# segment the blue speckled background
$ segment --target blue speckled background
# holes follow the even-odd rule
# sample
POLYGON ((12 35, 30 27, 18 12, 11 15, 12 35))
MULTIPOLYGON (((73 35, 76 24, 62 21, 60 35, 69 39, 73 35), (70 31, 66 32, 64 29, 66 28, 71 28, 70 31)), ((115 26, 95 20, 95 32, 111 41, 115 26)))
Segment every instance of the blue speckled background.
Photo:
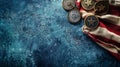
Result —
POLYGON ((120 67, 120 62, 118 61, 105 50, 92 41, 89 37, 82 33, 81 28, 83 24, 83 20, 78 24, 77 25, 73 25, 68 22, 66 16, 67 18, 67 12, 63 10, 62 5, 61 7, 62 0, 0 0, 0 67, 89 67, 120 67))

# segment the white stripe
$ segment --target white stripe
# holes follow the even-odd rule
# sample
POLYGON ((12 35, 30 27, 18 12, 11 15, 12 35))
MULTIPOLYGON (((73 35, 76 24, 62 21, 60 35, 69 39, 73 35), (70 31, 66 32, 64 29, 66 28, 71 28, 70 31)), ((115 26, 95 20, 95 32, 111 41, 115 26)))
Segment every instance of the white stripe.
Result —
MULTIPOLYGON (((102 42, 102 43, 96 42, 98 44, 105 49, 111 52, 118 53, 118 51, 120 51, 120 48, 112 44, 107 43, 103 42, 103 41, 99 40, 100 42, 102 42), (104 43, 102 44, 102 43, 104 43), (106 44, 104 45, 104 44, 106 44)), ((94 37, 90 35, 91 37, 94 37)), ((98 39, 97 39, 98 40, 98 39)))
POLYGON ((84 26, 83 29, 84 27, 83 32, 90 32, 88 33, 92 34, 104 37, 105 38, 113 40, 119 43, 120 43, 120 36, 112 32, 111 32, 105 28, 99 27, 93 31, 88 30, 87 27, 84 26))
POLYGON ((116 49, 113 47, 109 47, 100 43, 96 42, 98 44, 105 49, 109 51, 114 53, 118 53, 117 49, 116 49))
POLYGON ((99 41, 101 42, 105 44, 106 45, 104 45, 100 43, 99 44, 106 49, 112 52, 117 53, 118 53, 119 50, 120 52, 120 48, 116 46, 113 44, 106 43, 100 40, 99 41))
POLYGON ((112 5, 116 6, 120 6, 120 0, 109 0, 109 3, 112 5), (113 1, 115 2, 112 2, 113 1))
POLYGON ((82 0, 77 0, 77 2, 80 2, 82 0))
POLYGON ((101 19, 104 19, 108 21, 113 24, 120 26, 120 17, 118 16, 108 14, 106 15, 100 16, 101 19))

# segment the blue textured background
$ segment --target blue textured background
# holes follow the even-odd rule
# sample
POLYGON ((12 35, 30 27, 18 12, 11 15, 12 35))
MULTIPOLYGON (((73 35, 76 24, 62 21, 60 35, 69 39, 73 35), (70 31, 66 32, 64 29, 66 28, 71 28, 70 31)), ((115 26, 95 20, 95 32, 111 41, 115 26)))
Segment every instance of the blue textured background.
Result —
POLYGON ((82 34, 81 28, 83 24, 83 19, 79 24, 75 25, 70 24, 67 20, 67 12, 63 10, 62 5, 61 7, 62 0, 0 0, 0 67, 89 67, 116 67, 120 67, 120 62, 118 61, 105 50, 92 41, 92 40, 83 33, 82 34))

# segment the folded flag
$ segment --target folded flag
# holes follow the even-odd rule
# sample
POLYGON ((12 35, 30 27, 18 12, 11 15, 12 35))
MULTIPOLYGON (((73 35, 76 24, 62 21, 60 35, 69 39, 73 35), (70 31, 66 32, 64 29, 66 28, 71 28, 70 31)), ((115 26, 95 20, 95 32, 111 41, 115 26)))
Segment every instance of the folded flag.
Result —
MULTIPOLYGON (((99 20, 99 24, 97 28, 95 30, 91 30, 86 26, 84 24, 82 29, 85 34, 86 34, 94 41, 99 45, 110 52, 113 56, 115 56, 119 61, 120 59, 120 0, 113 0, 116 2, 114 2, 111 0, 109 0, 110 8, 109 7, 109 12, 105 15, 98 16, 99 20)), ((76 4, 78 8, 79 8, 81 13, 82 13, 82 17, 85 18, 86 16, 92 14, 90 15, 94 15, 94 12, 89 12, 89 13, 82 8, 81 5, 81 0, 76 0, 76 4)))

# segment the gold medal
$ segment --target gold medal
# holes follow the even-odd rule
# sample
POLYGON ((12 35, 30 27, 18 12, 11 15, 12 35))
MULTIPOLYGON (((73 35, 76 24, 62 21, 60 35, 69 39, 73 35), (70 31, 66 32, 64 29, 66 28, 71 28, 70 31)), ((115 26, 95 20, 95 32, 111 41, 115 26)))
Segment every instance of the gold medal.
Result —
POLYGON ((108 1, 100 1, 96 3, 95 6, 94 11, 95 9, 95 14, 97 15, 101 15, 106 14, 109 10, 109 5, 108 1))
POLYGON ((95 1, 93 0, 82 0, 81 3, 82 7, 86 10, 90 10, 94 8, 95 4, 95 1))

